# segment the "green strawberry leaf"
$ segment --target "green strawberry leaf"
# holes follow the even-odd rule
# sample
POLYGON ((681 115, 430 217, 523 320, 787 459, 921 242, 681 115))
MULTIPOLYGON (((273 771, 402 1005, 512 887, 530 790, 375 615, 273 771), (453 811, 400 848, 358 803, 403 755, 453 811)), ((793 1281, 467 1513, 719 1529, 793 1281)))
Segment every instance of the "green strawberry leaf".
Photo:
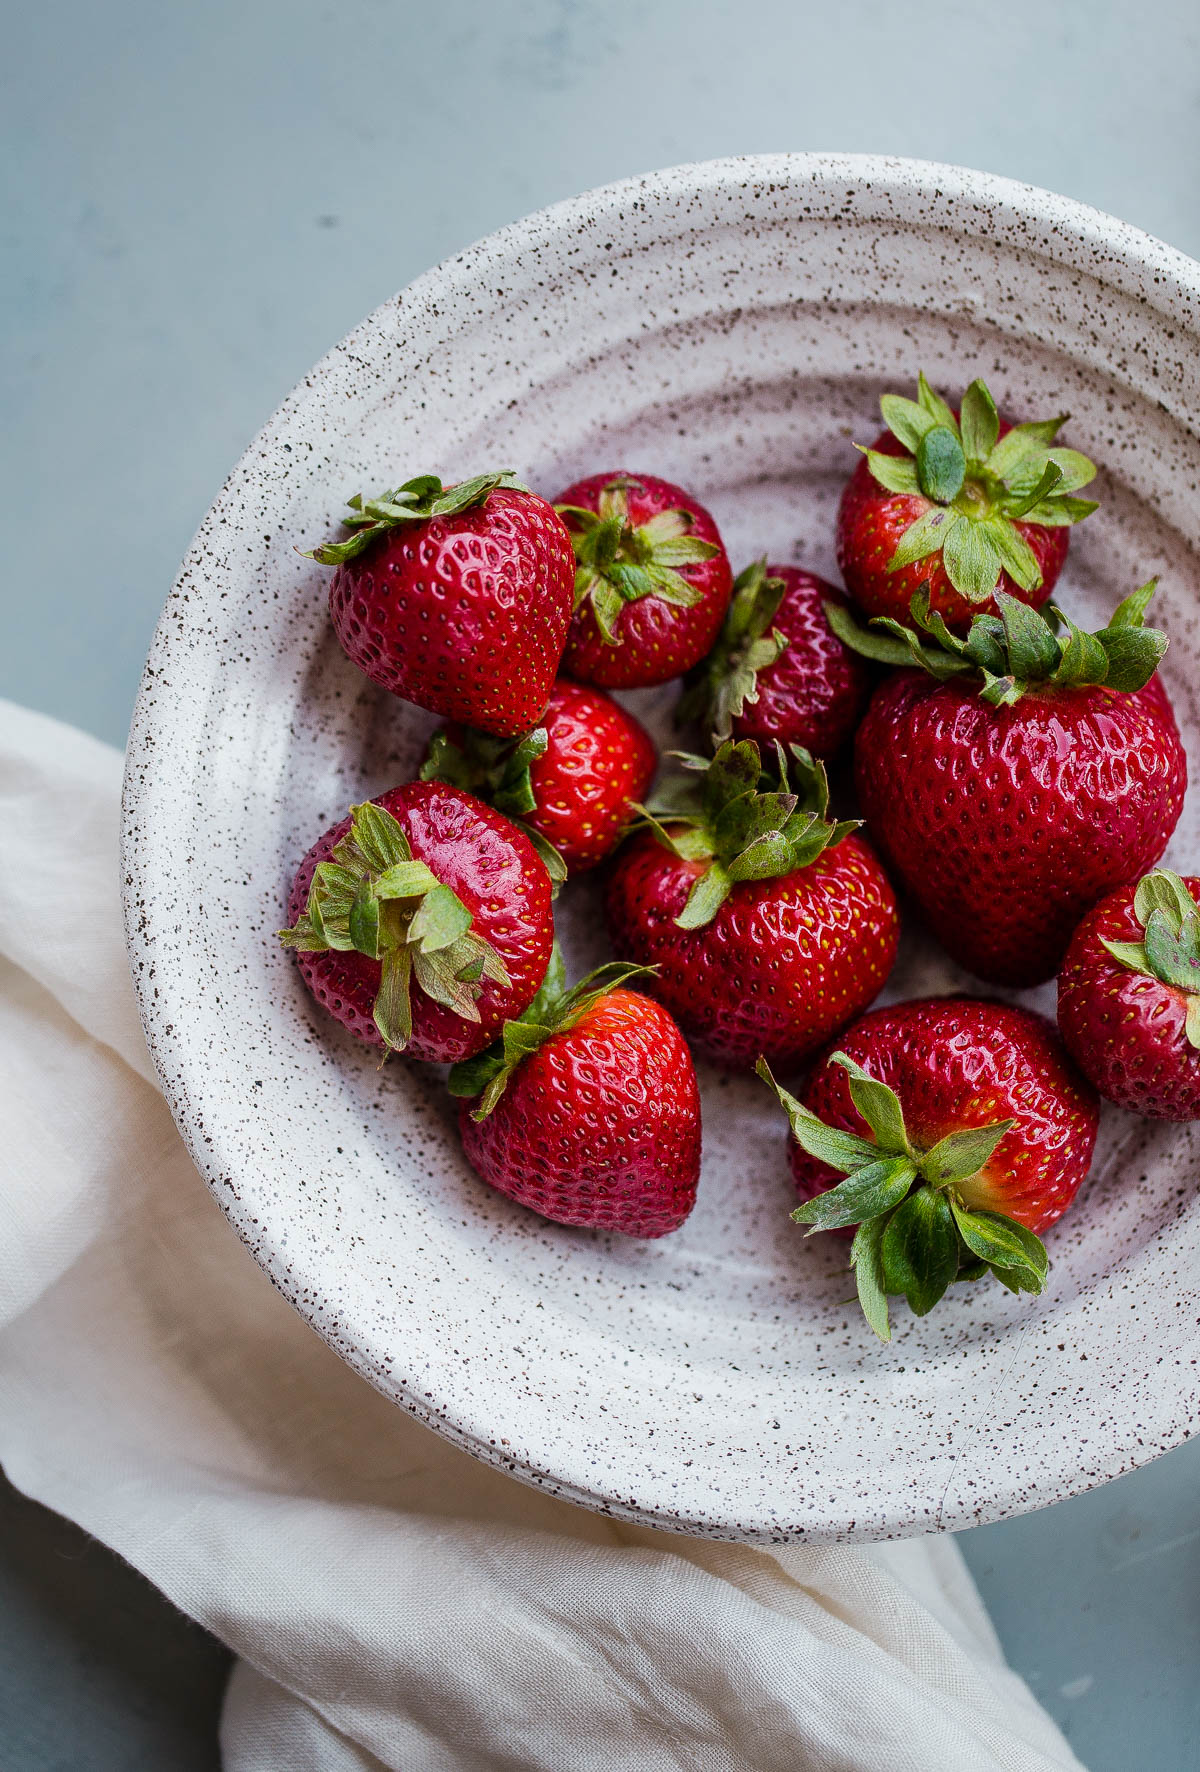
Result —
POLYGON ((960 517, 945 534, 942 550, 943 565, 954 589, 970 603, 988 601, 1000 577, 1001 554, 988 527, 967 517, 960 517))
POLYGON ((887 1212, 904 1198, 916 1176, 914 1165, 905 1156, 881 1159, 856 1171, 843 1182, 806 1202, 792 1212, 793 1221, 811 1226, 808 1234, 856 1225, 887 1212))
POLYGON ((975 379, 961 398, 960 423, 963 450, 968 458, 979 463, 986 461, 995 445, 999 434, 999 418, 993 398, 982 380, 975 379))
MULTIPOLYGON (((914 455, 923 437, 938 421, 925 407, 906 398, 892 394, 884 394, 879 402, 885 425, 910 454, 914 455)), ((914 491, 916 486, 915 479, 915 464, 911 464, 914 469, 914 491)))
POLYGON ((1180 922, 1166 909, 1157 906, 1151 913, 1145 925, 1145 948, 1147 959, 1157 977, 1169 985, 1189 993, 1200 992, 1200 913, 1195 910, 1180 922))
POLYGON ((990 1161, 1003 1137, 1018 1123, 1010 1119, 988 1125, 948 1134, 921 1157, 919 1167, 924 1178, 932 1185, 942 1187, 963 1181, 975 1175, 990 1161))
POLYGON ((1193 995, 1188 998, 1186 1014, 1185 1029, 1186 1038, 1193 1048, 1200 1050, 1200 995, 1193 995))
POLYGON ((843 1051, 832 1053, 830 1061, 846 1071, 849 1078, 849 1091, 855 1107, 870 1128, 878 1149, 912 1157, 901 1104, 896 1094, 888 1085, 874 1078, 843 1051))
POLYGON ((877 1161, 880 1154, 877 1146, 854 1133, 827 1125, 777 1083, 765 1058, 760 1058, 756 1066, 756 1073, 775 1093, 788 1118, 792 1136, 810 1156, 845 1174, 858 1170, 877 1161))
POLYGON ((927 497, 943 505, 949 505, 962 488, 966 473, 966 460, 963 447, 955 430, 939 424, 926 431, 918 446, 915 459, 920 490, 927 497))
POLYGON ((694 882, 682 911, 674 920, 677 927, 686 930, 698 929, 709 923, 728 897, 734 882, 721 862, 714 860, 694 882))
POLYGON ((886 1218, 876 1218, 860 1224, 853 1241, 850 1259, 855 1275, 859 1300, 867 1323, 882 1342, 889 1342, 891 1337, 888 1302, 885 1288, 881 1246, 888 1222, 886 1218))
POLYGON ((902 534, 888 566, 888 572, 895 572, 930 556, 939 553, 949 527, 960 520, 956 513, 939 505, 931 508, 920 515, 902 534))
POLYGON ((949 1201, 955 1224, 967 1248, 978 1258, 1009 1273, 1024 1271, 1038 1284, 1030 1290, 1042 1290, 1048 1270, 1048 1260, 1044 1246, 1034 1234, 1004 1215, 987 1212, 973 1212, 963 1207, 951 1194, 949 1201))
POLYGON ((921 495, 922 489, 918 475, 917 463, 910 457, 900 457, 869 449, 863 449, 872 478, 885 490, 902 495, 921 495))
POLYGON ((1173 915, 1177 927, 1182 927, 1183 922, 1197 914, 1197 905, 1181 877, 1168 869, 1157 868, 1143 876, 1137 887, 1134 902, 1135 914, 1144 928, 1154 910, 1163 910, 1173 915))
POLYGON ((946 403, 931 387, 921 371, 918 378, 918 403, 931 417, 934 424, 947 428, 957 436, 958 425, 952 410, 946 403))
POLYGON ((923 1316, 932 1309, 958 1274, 959 1245, 949 1201, 941 1192, 923 1186, 914 1189, 890 1216, 880 1245, 885 1291, 903 1293, 915 1315, 923 1316))

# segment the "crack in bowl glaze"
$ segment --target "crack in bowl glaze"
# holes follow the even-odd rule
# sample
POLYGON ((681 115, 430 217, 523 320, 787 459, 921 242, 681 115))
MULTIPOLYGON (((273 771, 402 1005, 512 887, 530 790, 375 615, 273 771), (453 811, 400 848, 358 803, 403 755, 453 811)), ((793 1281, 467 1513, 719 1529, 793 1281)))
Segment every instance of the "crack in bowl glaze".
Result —
MULTIPOLYGON (((555 1228, 488 1191, 465 1166, 438 1076, 362 1049, 319 1013, 275 939, 294 866, 322 827, 413 770, 431 721, 367 684, 340 654, 326 618, 326 572, 295 552, 326 536, 347 494, 428 470, 451 477, 511 465, 546 495, 593 470, 629 466, 688 484, 715 514, 737 566, 764 552, 835 578, 832 519, 855 439, 875 435, 880 391, 909 388, 918 366, 950 394, 980 373, 1013 413, 1071 412, 1067 436, 1102 463, 1100 513, 1076 531, 1060 595, 1093 619, 1154 571, 1163 577, 1155 618, 1173 637, 1165 672, 1193 759, 1200 759, 1200 447, 1200 266, 1130 228, 1070 201, 982 174, 899 160, 799 155, 727 160, 633 179, 530 216, 429 273, 373 314, 308 374, 248 449, 202 524, 161 617, 134 718, 126 778, 124 849, 129 948, 149 1044, 181 1131, 228 1218, 277 1286, 349 1364, 418 1418, 515 1476, 611 1514, 722 1538, 865 1539, 965 1525, 1048 1504, 1137 1466, 1189 1435, 1200 1389, 1200 1127, 1156 1125, 1106 1110, 1096 1167, 1070 1216, 1049 1236, 1052 1282, 1041 1300, 964 1286, 924 1321, 899 1308, 894 1342, 881 1348, 850 1305, 845 1246, 805 1240, 790 1220, 784 1125, 759 1084, 704 1069, 705 1155, 699 1207, 681 1232, 652 1244, 555 1228)), ((929 941, 910 930, 886 999, 967 985, 929 941)), ((565 940, 578 966, 598 959, 596 886, 584 881, 564 901, 565 940)), ((1167 858, 1193 872, 1200 849, 1193 792, 1167 858)), ((627 698, 665 741, 672 692, 627 698)))

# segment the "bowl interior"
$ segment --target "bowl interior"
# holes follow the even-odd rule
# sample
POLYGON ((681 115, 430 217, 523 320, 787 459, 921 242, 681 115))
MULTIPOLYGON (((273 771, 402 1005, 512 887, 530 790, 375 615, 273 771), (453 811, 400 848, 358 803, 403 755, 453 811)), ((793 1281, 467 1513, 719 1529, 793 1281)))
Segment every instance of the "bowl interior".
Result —
MULTIPOLYGON (((1053 1280, 1040 1301, 964 1286, 924 1322, 899 1309, 894 1342, 881 1349, 852 1308, 843 1242, 805 1238, 790 1221, 784 1123, 760 1084, 702 1067, 705 1154, 699 1206, 681 1232, 653 1244, 555 1228, 490 1193, 466 1168, 438 1074, 365 1051, 320 1014, 274 940, 294 867, 314 836, 347 807, 411 774, 432 721, 368 685, 340 654, 325 617, 326 571, 296 553, 326 535, 344 496, 431 469, 447 477, 511 466, 549 497, 583 472, 628 467, 684 482, 711 507, 737 567, 762 553, 837 577, 832 544, 836 499, 887 388, 907 389, 919 368, 950 394, 981 373, 1013 417, 1070 411, 1067 437, 1102 462, 1099 513, 1075 532, 1060 597, 1095 625, 1137 582, 1161 574, 1157 619, 1173 637, 1165 673, 1191 756, 1200 758, 1196 335, 1179 300, 1186 260, 1059 199, 945 169, 796 157, 685 169, 565 204, 485 242, 380 309, 311 374, 253 445, 207 518, 162 619, 131 742, 127 825, 132 939, 151 1044, 181 1125, 226 1211, 274 1279, 342 1354, 397 1401, 517 1474, 611 1511, 726 1537, 867 1537, 973 1521, 1051 1501, 1132 1466, 1185 1436, 1196 1404, 1197 1134, 1107 1111, 1092 1179, 1050 1242, 1053 1280)), ((884 1000, 974 986, 913 926, 884 1000)), ((604 956, 595 883, 580 882, 559 901, 567 959, 580 969, 604 956)), ((625 698, 669 746, 671 688, 625 698)), ((1193 792, 1167 858, 1194 870, 1199 846, 1193 792)), ((1021 999, 1053 1011, 1051 989, 1021 999)))

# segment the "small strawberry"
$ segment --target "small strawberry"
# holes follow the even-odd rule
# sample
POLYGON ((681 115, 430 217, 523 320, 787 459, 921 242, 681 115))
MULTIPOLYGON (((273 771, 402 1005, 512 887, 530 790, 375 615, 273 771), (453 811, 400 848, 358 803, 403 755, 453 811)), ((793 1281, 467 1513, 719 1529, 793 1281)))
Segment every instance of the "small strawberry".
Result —
POLYGON ((700 1101, 691 1054, 671 1016, 650 998, 621 987, 642 969, 615 962, 599 969, 567 992, 557 949, 544 987, 522 1018, 506 1023, 500 1043, 450 1072, 450 1090, 463 1098, 458 1116, 466 1156, 482 1179, 508 1197, 557 1222, 654 1239, 680 1227, 695 1204, 701 1153, 700 1101))
POLYGON ((613 690, 658 685, 686 672, 709 651, 719 632, 731 594, 733 573, 711 514, 679 487, 653 476, 606 473, 580 481, 562 493, 554 505, 570 531, 577 562, 574 583, 575 608, 562 667, 567 676, 613 690))
POLYGON ((838 561, 848 592, 867 614, 906 618, 911 596, 928 583, 933 608, 954 632, 965 632, 974 613, 994 613, 997 588, 1036 607, 1049 598, 1066 558, 1070 528, 1097 507, 1073 495, 1095 477, 1095 467, 1084 456, 1053 441, 1065 417, 1013 426, 1001 421, 988 388, 978 379, 967 389, 957 416, 920 376, 917 402, 886 394, 880 403, 887 429, 863 455, 843 494, 837 526, 838 561))
POLYGON ((357 807, 324 835, 302 861, 288 902, 291 927, 279 933, 284 945, 297 951, 301 973, 317 1000, 359 1039, 421 1059, 451 1063, 479 1052, 532 1000, 545 975, 553 944, 550 877, 528 840, 506 819, 466 793, 442 784, 411 782, 357 807))
POLYGON ((371 681, 427 710, 503 737, 529 730, 543 710, 560 661, 571 612, 575 568, 569 535, 551 507, 506 474, 489 474, 447 488, 434 476, 421 476, 372 500, 352 497, 344 524, 354 532, 345 540, 312 549, 310 557, 337 567, 329 588, 333 627, 347 655, 371 681))
POLYGON ((810 572, 756 561, 737 577, 725 624, 710 655, 690 673, 678 710, 679 722, 707 724, 715 744, 730 738, 798 745, 824 760, 835 756, 852 733, 869 695, 871 676, 863 661, 832 632, 825 613, 825 603, 846 604, 840 592, 810 572))
POLYGON ((1027 1009, 954 997, 901 1003, 867 1014, 844 1033, 807 1082, 802 1102, 778 1087, 764 1063, 758 1072, 775 1089, 792 1125, 792 1175, 805 1202, 792 1216, 816 1231, 857 1227, 850 1256, 865 1317, 883 1341, 890 1338, 887 1296, 904 1295, 915 1314, 926 1315, 952 1283, 994 1274, 1012 1291, 1042 1292, 1049 1262, 1038 1235, 1068 1209, 1090 1167, 1098 1123, 1098 1104, 1091 1088, 1075 1070, 1051 1023, 1027 1009))
POLYGON ((883 869, 852 823, 830 824, 826 818, 828 795, 823 768, 804 752, 795 753, 802 792, 791 790, 787 759, 777 751, 779 780, 760 792, 761 763, 757 745, 725 743, 711 764, 696 756, 683 761, 696 775, 668 784, 649 811, 653 826, 625 845, 615 860, 606 890, 606 918, 613 949, 658 970, 646 987, 671 1010, 686 1034, 727 1065, 750 1067, 761 1054, 784 1066, 799 1063, 870 1002, 882 986, 897 954, 898 920, 895 900, 883 869))
POLYGON ((884 619, 877 633, 857 632, 831 608, 831 619, 848 641, 885 663, 921 665, 896 672, 877 689, 855 739, 856 782, 869 830, 888 864, 916 898, 934 935, 958 962, 985 980, 1018 987, 1036 984, 1055 974, 1079 919, 1102 895, 1139 876, 1160 858, 1181 812, 1187 778, 1186 759, 1169 701, 1155 670, 1167 644, 1165 635, 1142 626, 1154 586, 1152 581, 1121 604, 1102 633, 1086 634, 1055 610, 1066 631, 1058 635, 1044 616, 998 591, 999 616, 976 616, 966 642, 951 635, 920 594, 912 601, 916 631, 884 619))
POLYGON ((421 772, 422 778, 449 781, 479 796, 526 828, 555 880, 593 868, 611 852, 631 816, 631 804, 642 801, 656 770, 657 754, 648 733, 634 717, 602 691, 560 679, 554 686, 538 727, 517 741, 499 740, 455 726, 434 734, 421 772))
POLYGON ((1119 1106, 1144 1116, 1181 1121, 1200 1120, 1200 877, 1182 878, 1161 868, 1107 896, 1084 918, 1071 942, 1058 983, 1058 1014, 1061 1031, 1073 1056, 1101 1094, 1119 1106))

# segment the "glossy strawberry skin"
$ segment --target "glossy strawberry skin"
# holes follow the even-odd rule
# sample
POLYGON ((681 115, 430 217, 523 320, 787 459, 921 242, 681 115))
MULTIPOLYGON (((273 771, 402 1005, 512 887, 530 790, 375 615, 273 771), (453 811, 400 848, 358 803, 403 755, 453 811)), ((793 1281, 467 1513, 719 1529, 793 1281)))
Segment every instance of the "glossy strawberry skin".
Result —
POLYGON ((859 800, 873 839, 893 874, 912 893, 935 937, 962 966, 987 981, 1024 988, 1054 976, 1078 921, 1105 893, 1144 874, 1161 856, 1182 809, 1187 778, 1186 759, 1166 692, 1157 676, 1135 695, 1100 688, 1032 689, 1011 707, 992 708, 977 695, 973 679, 938 684, 918 670, 898 670, 878 688, 855 738, 855 769, 859 800))
POLYGON ((678 1229, 695 1205, 701 1154, 700 1100, 691 1055, 674 1021, 659 1005, 637 993, 617 987, 595 1003, 575 1025, 555 1035, 521 1063, 492 1113, 480 1123, 471 1119, 469 1101, 460 1105, 460 1130, 466 1155, 478 1174, 500 1193, 556 1222, 652 1239, 678 1229))
POLYGON ((684 510, 692 517, 691 534, 720 548, 709 560, 679 567, 680 576, 702 592, 701 600, 690 608, 676 607, 651 594, 624 605, 615 628, 618 644, 605 644, 588 602, 583 603, 571 621, 561 670, 571 678, 611 690, 659 685, 687 671, 710 651, 721 628, 732 592, 733 574, 712 515, 681 487, 657 477, 616 471, 593 475, 572 485, 559 495, 554 504, 598 509, 601 492, 616 479, 630 479, 629 518, 635 528, 663 511, 684 510))
POLYGON ((672 1012, 688 1039, 731 1068, 751 1068, 762 1055, 777 1069, 799 1064, 874 999, 895 962, 899 925, 895 899, 885 873, 868 845, 852 834, 791 875, 737 885, 710 923, 696 930, 680 930, 674 922, 704 864, 682 861, 647 831, 631 840, 617 856, 606 888, 605 915, 613 950, 621 957, 661 969, 645 986, 672 1012))
POLYGON ((656 771, 658 754, 648 733, 636 719, 604 692, 562 679, 554 687, 541 721, 547 732, 547 751, 531 766, 530 778, 537 805, 525 820, 558 849, 572 875, 593 868, 610 853, 631 816, 630 805, 643 800, 656 771))
POLYGON ((789 642, 777 660, 757 673, 758 700, 747 703, 742 714, 732 718, 734 739, 753 739, 762 745, 776 739, 786 746, 796 742, 820 758, 832 758, 850 738, 869 697, 872 679, 868 665, 831 631, 823 607, 829 600, 846 607, 845 595, 814 574, 791 566, 768 565, 767 574, 784 582, 785 589, 772 624, 789 642))
MULTIPOLYGON (((965 634, 975 613, 997 613, 994 598, 980 604, 971 604, 952 587, 939 555, 889 573, 888 567, 902 534, 931 504, 921 495, 891 493, 876 482, 863 455, 843 492, 837 519, 837 561, 848 593, 868 617, 885 616, 908 622, 912 595, 928 583, 933 611, 940 614, 953 632, 965 634)), ((1070 529, 1017 522, 1016 528, 1038 558, 1043 584, 1032 593, 1024 590, 1004 572, 999 578, 999 588, 1035 608, 1048 601, 1068 555, 1070 529)), ((870 447, 879 453, 899 456, 907 453, 891 432, 884 432, 870 447)), ((1001 423, 1001 437, 1012 427, 1001 423)))
POLYGON ((483 503, 451 517, 433 518, 388 530, 359 556, 337 567, 330 585, 330 612, 337 636, 348 656, 371 681, 427 710, 499 736, 513 736, 534 726, 544 707, 561 658, 572 609, 575 567, 571 538, 557 513, 537 495, 501 488, 492 491, 483 503))
MULTIPOLYGON (((405 1056, 448 1064, 477 1054, 497 1036, 506 1020, 519 1015, 540 988, 554 944, 550 879, 530 842, 510 822, 472 796, 439 783, 410 782, 377 797, 376 802, 395 818, 408 838, 415 859, 425 861, 441 882, 456 892, 473 917, 472 931, 489 941, 503 960, 512 981, 508 988, 486 980, 477 1003, 481 1021, 470 1022, 428 998, 414 985, 411 996, 413 1033, 405 1056)), ((380 980, 380 963, 355 951, 295 954, 302 976, 315 997, 348 1030, 371 1045, 383 1046, 371 1015, 380 980)), ((293 925, 306 905, 312 875, 350 828, 347 817, 327 831, 302 861, 290 894, 287 920, 293 925)))
MULTIPOLYGON (((954 997, 911 1001, 871 1011, 838 1037, 832 1048, 847 1054, 900 1097, 910 1140, 926 1150, 947 1134, 1012 1118, 1017 1121, 980 1174, 961 1184, 959 1191, 968 1208, 1005 1214, 1038 1234, 1058 1220, 1071 1204, 1091 1164, 1100 1110, 1094 1091, 1076 1069, 1051 1022, 1030 1010, 993 1002, 954 997)), ((800 1099, 825 1123, 869 1137, 869 1129, 852 1103, 847 1072, 826 1054, 809 1079, 800 1099)), ((790 1147, 791 1172, 800 1196, 809 1200, 840 1182, 841 1174, 809 1156, 793 1141, 790 1147)))
MULTIPOLYGON (((1058 1017, 1062 1034, 1077 1063, 1104 1097, 1138 1115, 1177 1121, 1200 1120, 1200 1053, 1186 1038, 1187 996, 1180 990, 1119 964, 1102 945, 1102 938, 1120 942, 1142 942, 1144 931, 1134 912, 1135 882, 1107 896, 1084 918, 1071 941, 1058 982, 1058 1017)), ((1200 876, 1184 877, 1189 893, 1200 905, 1200 876)))

